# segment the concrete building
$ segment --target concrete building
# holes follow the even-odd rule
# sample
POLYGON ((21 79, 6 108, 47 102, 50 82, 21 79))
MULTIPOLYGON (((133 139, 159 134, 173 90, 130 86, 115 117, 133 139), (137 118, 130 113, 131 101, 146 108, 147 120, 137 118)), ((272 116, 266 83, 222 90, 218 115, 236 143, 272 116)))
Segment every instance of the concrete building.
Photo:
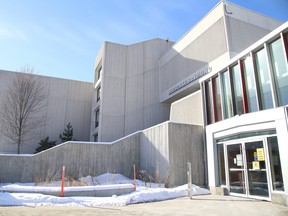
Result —
POLYGON ((177 42, 173 43, 158 40, 166 46, 158 47, 158 55, 153 55, 150 59, 158 63, 159 67, 154 66, 154 79, 139 75, 145 73, 145 61, 150 41, 128 46, 109 43, 105 43, 97 57, 95 69, 95 94, 94 99, 99 97, 97 89, 101 86, 100 100, 93 105, 91 140, 110 141, 124 136, 140 129, 145 128, 166 120, 188 124, 201 125, 205 131, 203 144, 205 151, 204 157, 208 167, 207 171, 206 182, 213 192, 229 193, 253 198, 270 200, 287 205, 287 198, 288 190, 284 188, 284 182, 288 180, 287 175, 286 160, 284 154, 288 149, 283 140, 287 140, 287 112, 284 106, 288 104, 287 85, 287 33, 286 24, 230 3, 220 2, 200 21, 177 42), (154 94, 154 109, 147 116, 147 95, 154 94), (260 153, 265 155, 265 159, 261 158, 260 153), (242 116, 232 117, 238 114, 242 116))
POLYGON ((288 21, 261 39, 224 64, 222 64, 222 68, 207 75, 200 80, 204 111, 206 136, 209 186, 216 191, 227 191, 231 194, 266 200, 282 204, 288 205, 288 160, 287 156, 288 148, 287 142, 288 136, 288 119, 287 115, 288 103, 288 74, 287 57, 288 21))
MULTIPOLYGON (((46 121, 44 125, 33 131, 33 135, 29 141, 21 146, 21 153, 34 153, 40 141, 41 140, 48 136, 50 141, 59 141, 59 134, 61 134, 68 123, 71 122, 73 127, 74 137, 77 140, 89 141, 90 135, 90 125, 91 113, 92 95, 93 83, 61 79, 36 75, 32 75, 38 77, 39 82, 42 82, 45 87, 44 91, 47 93, 46 104, 39 115, 45 116, 46 121)), ((20 73, 0 70, 0 106, 2 108, 5 101, 8 89, 14 79, 20 73)), ((1 133, 0 146, 0 153, 17 153, 17 145, 12 143, 1 133)), ((3 130, 3 126, 2 123, 0 129, 3 130)))
POLYGON ((167 40, 156 39, 130 45, 122 45, 109 42, 105 42, 98 54, 96 58, 95 71, 94 94, 93 101, 91 125, 91 141, 102 141, 106 142, 115 140, 132 133, 138 130, 142 130, 165 121, 169 119, 169 106, 159 103, 159 78, 158 61, 160 57, 170 48, 173 43, 167 40))
MULTIPOLYGON (((91 125, 91 141, 112 141, 139 130, 147 128, 169 119, 171 103, 199 90, 200 86, 198 79, 207 73, 217 70, 222 63, 227 61, 243 50, 280 25, 280 22, 232 4, 227 7, 222 1, 214 8, 197 24, 182 37, 178 42, 174 43, 166 40, 156 39, 131 45, 123 45, 107 42, 103 45, 96 58, 93 103, 91 125)), ((199 118, 202 114, 202 108, 197 106, 192 117, 198 120, 189 119, 189 123, 203 123, 199 118), (198 114, 194 113, 198 110, 198 114)))
MULTIPOLYGON (((288 47, 288 23, 281 22, 230 3, 228 5, 221 1, 201 20, 178 41, 174 43, 166 40, 156 39, 128 45, 105 42, 96 57, 95 76, 90 100, 92 105, 85 130, 90 131, 90 140, 93 147, 87 144, 71 143, 76 147, 62 146, 61 149, 74 149, 65 158, 59 157, 60 162, 74 164, 73 155, 77 155, 78 159, 92 167, 95 173, 104 172, 103 167, 113 169, 112 163, 121 171, 130 175, 131 171, 122 168, 128 164, 135 162, 138 167, 152 173, 158 170, 163 178, 167 172, 170 178, 170 186, 181 184, 186 180, 187 162, 191 162, 197 172, 193 177, 193 182, 207 185, 213 193, 229 194, 270 201, 288 206, 288 160, 286 155, 288 134, 287 106, 288 102, 288 47), (85 149, 85 160, 80 157, 84 149, 80 148, 92 148, 93 154, 85 149), (99 165, 99 158, 103 159, 105 165, 99 165), (105 147, 109 144, 115 144, 115 147, 105 147), (90 161, 97 161, 96 165, 91 165, 90 161), (107 158, 113 155, 111 162, 107 158), (116 143, 123 143, 116 147, 116 143), (107 149, 103 153, 101 149, 107 149)), ((50 151, 43 152, 40 156, 50 161, 46 156, 55 152, 55 148, 50 151)), ((7 161, 7 158, 0 157, 0 161, 7 161)), ((79 166, 71 171, 80 170, 79 166)), ((73 110, 66 113, 71 115, 73 110)))

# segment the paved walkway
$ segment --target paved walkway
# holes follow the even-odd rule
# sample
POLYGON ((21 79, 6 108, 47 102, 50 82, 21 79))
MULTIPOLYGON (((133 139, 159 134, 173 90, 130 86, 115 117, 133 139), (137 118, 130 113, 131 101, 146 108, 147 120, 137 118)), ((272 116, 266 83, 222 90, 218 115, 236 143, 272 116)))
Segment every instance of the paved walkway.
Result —
POLYGON ((0 207, 0 216, 34 216, 38 215, 45 216, 54 216, 58 215, 63 216, 90 216, 101 215, 99 216, 113 215, 117 216, 122 215, 126 215, 130 216, 135 215, 147 216, 158 215, 175 215, 210 216, 214 215, 245 216, 288 216, 288 207, 270 203, 271 202, 260 201, 234 197, 230 196, 218 196, 206 195, 204 196, 196 196, 191 200, 187 198, 181 198, 159 202, 148 203, 117 207, 97 207, 93 208, 89 207, 17 207, 0 207))

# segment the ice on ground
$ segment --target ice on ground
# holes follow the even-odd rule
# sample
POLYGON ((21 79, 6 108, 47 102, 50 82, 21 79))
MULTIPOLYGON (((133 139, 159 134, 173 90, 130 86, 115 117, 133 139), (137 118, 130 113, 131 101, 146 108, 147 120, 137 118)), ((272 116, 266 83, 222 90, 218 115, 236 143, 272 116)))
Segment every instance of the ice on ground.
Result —
MULTIPOLYGON (((159 184, 153 183, 147 183, 137 180, 137 190, 129 194, 118 196, 114 195, 110 197, 59 197, 40 194, 39 191, 59 190, 60 183, 61 182, 53 182, 51 187, 36 186, 32 183, 0 184, 0 200, 0 206, 91 206, 89 207, 98 206, 121 206, 126 205, 146 202, 159 201, 181 197, 188 196, 188 188, 187 184, 185 185, 173 188, 167 188, 159 187, 159 184), (32 193, 18 193, 29 188, 32 193), (4 190, 16 191, 12 193, 1 192, 4 190), (54 185, 59 185, 58 188, 54 185)), ((109 189, 114 188, 120 188, 125 185, 134 183, 132 182, 134 181, 120 174, 113 174, 107 173, 96 177, 88 176, 79 181, 85 181, 86 187, 79 187, 82 189, 88 188, 97 185, 96 187, 109 189)), ((209 190, 193 185, 193 195, 200 195, 209 194, 209 190)), ((65 190, 73 190, 77 187, 66 187, 65 190)), ((76 190, 80 190, 78 186, 76 190)))

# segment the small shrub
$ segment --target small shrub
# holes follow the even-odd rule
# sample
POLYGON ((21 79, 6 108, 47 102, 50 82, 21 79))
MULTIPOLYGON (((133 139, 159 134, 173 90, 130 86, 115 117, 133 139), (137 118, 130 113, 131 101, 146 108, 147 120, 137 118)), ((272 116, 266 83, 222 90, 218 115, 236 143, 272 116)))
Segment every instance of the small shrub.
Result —
POLYGON ((66 124, 66 128, 65 128, 63 133, 61 134, 59 134, 59 139, 60 139, 62 143, 69 141, 72 141, 73 137, 73 128, 71 123, 69 122, 67 126, 66 124))
POLYGON ((56 146, 56 141, 49 141, 49 137, 48 135, 45 139, 41 140, 39 144, 40 146, 36 148, 35 154, 47 149, 51 148, 52 147, 56 146))

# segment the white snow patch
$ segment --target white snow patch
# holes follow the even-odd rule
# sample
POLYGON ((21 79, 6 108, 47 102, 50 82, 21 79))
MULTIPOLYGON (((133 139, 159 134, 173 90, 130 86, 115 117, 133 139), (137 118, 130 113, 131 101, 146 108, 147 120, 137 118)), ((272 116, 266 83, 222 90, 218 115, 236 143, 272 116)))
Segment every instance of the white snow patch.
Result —
MULTIPOLYGON (((0 202, 0 206, 88 206, 92 207, 101 206, 120 206, 139 203, 157 201, 177 198, 180 197, 188 196, 188 188, 187 184, 185 185, 173 188, 163 188, 159 187, 159 184, 153 183, 147 184, 137 179, 137 190, 129 194, 118 196, 114 195, 110 197, 59 197, 40 194, 39 191, 60 191, 60 182, 52 182, 51 186, 36 186, 32 183, 0 184, 0 202), (8 190, 16 193, 1 192, 1 191, 8 190), (18 193, 22 191, 28 191, 34 193, 18 193), (146 187, 145 185, 148 185, 152 187, 146 187)), ((120 174, 113 174, 108 173, 95 177, 88 176, 80 180, 85 181, 88 186, 74 187, 65 187, 65 191, 84 190, 88 190, 92 187, 96 188, 105 189, 122 188, 130 185, 131 187, 132 180, 120 174)), ((193 195, 200 195, 209 194, 209 190, 193 185, 193 195)))

